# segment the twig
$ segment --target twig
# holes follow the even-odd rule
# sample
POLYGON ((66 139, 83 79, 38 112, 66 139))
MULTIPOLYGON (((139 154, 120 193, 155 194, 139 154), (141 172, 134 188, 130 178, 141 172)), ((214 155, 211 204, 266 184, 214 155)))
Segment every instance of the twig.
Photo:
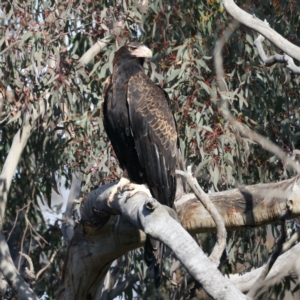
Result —
MULTIPOLYGON (((36 230, 32 225, 28 218, 27 214, 25 215, 26 225, 28 224, 29 228, 30 226, 31 236, 34 233, 38 237, 46 244, 49 244, 36 230)), ((39 240, 37 238, 36 240, 39 244, 41 248, 43 247, 39 240)))
MULTIPOLYGON (((28 204, 25 214, 25 218, 26 224, 23 235, 21 240, 20 247, 20 252, 23 253, 23 248, 26 234, 29 226, 28 222, 28 218, 27 220, 26 215, 28 214, 31 202, 30 200, 28 203, 28 204)), ((20 271, 21 263, 21 256, 19 257, 18 266, 18 271, 20 271)))
POLYGON ((176 169, 176 173, 186 178, 187 182, 197 197, 208 211, 212 217, 216 225, 217 231, 217 242, 209 258, 217 265, 219 265, 221 257, 226 245, 226 240, 227 234, 224 223, 219 213, 211 201, 208 196, 202 189, 199 185, 197 181, 192 175, 191 170, 191 166, 188 166, 186 172, 181 171, 176 169))
POLYGON ((18 44, 23 40, 21 39, 19 40, 18 40, 14 42, 7 47, 1 52, 0 51, 0 55, 4 54, 5 52, 14 46, 18 44))
POLYGON ((48 268, 50 267, 50 266, 53 262, 55 258, 55 257, 62 247, 63 247, 65 246, 61 246, 60 248, 55 250, 50 259, 48 263, 41 269, 37 272, 36 277, 37 282, 38 280, 38 279, 43 272, 48 268))
POLYGON ((11 235, 17 223, 18 217, 20 212, 26 208, 28 208, 26 207, 30 204, 29 203, 27 204, 22 208, 17 210, 17 215, 16 215, 14 223, 12 228, 8 236, 7 241, 9 241, 11 235))
MULTIPOLYGON (((15 267, 11 257, 7 243, 2 230, 2 218, 0 218, 0 246, 1 244, 0 251, 0 269, 5 279, 9 284, 15 291, 19 300, 38 300, 38 298, 30 287, 26 283, 15 267)), ((6 179, 0 179, 0 204, 2 205, 7 202, 7 193, 8 189, 7 188, 6 179)))
POLYGON ((32 272, 34 275, 34 266, 32 260, 29 255, 25 254, 26 253, 19 252, 19 254, 25 258, 29 264, 29 268, 30 272, 32 272))

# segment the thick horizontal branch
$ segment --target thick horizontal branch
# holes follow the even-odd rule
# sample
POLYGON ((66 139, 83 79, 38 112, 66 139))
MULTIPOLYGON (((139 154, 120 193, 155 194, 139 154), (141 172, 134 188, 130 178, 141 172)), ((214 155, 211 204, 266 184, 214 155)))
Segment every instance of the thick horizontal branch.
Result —
MULTIPOLYGON (((224 221, 227 230, 235 230, 268 224, 275 222, 280 221, 280 215, 288 206, 292 205, 290 219, 300 215, 300 177, 298 176, 291 179, 276 183, 260 184, 248 186, 222 192, 210 194, 209 197, 221 215, 224 221)), ((192 233, 206 232, 215 230, 215 226, 213 220, 200 203, 191 196, 185 195, 181 200, 177 201, 176 206, 181 222, 185 229, 192 233), (186 200, 189 196, 190 200, 186 200)))
MULTIPOLYGON (((118 199, 108 202, 107 191, 104 191, 104 197, 102 193, 93 204, 92 209, 101 219, 105 219, 109 214, 117 212, 121 214, 123 219, 152 237, 161 241, 171 249, 176 256, 186 268, 193 278, 198 281, 206 292, 214 299, 246 299, 246 297, 233 286, 220 272, 215 264, 204 254, 195 241, 184 229, 178 221, 172 218, 165 206, 158 203, 155 199, 146 197, 144 193, 139 193, 129 198, 129 192, 125 193, 118 199)), ((106 239, 102 252, 105 251, 112 256, 120 251, 107 251, 106 247, 110 247, 106 239)), ((74 299, 78 293, 77 289, 74 294, 67 297, 65 293, 60 294, 60 299, 74 299)), ((91 290, 83 293, 81 289, 81 295, 91 295, 93 299, 96 294, 91 294, 91 290)), ((81 280, 81 286, 83 286, 82 279, 83 274, 78 275, 78 271, 75 276, 81 280)), ((107 271, 106 265, 101 262, 102 266, 99 270, 107 271)), ((106 234, 109 234, 109 227, 104 229, 106 234)), ((90 252, 89 260, 95 259, 90 252)), ((78 289, 77 283, 70 285, 78 289)), ((86 216, 83 212, 82 218, 86 221, 86 216)), ((89 269, 91 263, 87 264, 84 265, 89 269)), ((102 254, 102 260, 108 257, 102 254)), ((66 265, 72 267, 69 260, 66 265)), ((91 206, 88 199, 86 205, 91 206)), ((118 235, 113 234, 116 240, 118 235)), ((121 249, 121 243, 117 247, 121 249)), ((100 262, 98 258, 98 269, 100 262)), ((86 288, 91 287, 88 284, 86 288)), ((125 238, 122 235, 121 239, 125 238)), ((98 270, 97 274, 101 273, 98 270)), ((85 240, 87 238, 81 237, 85 240)), ((92 264, 95 265, 96 261, 92 264)), ((91 277, 89 279, 91 283, 91 277)))
MULTIPOLYGON (((137 224, 133 225, 124 217, 110 214, 118 213, 117 207, 109 208, 102 207, 110 193, 111 185, 106 185, 92 192, 85 202, 82 212, 83 222, 76 227, 74 236, 70 245, 59 295, 58 299, 74 299, 79 294, 93 294, 99 287, 112 261, 130 250, 143 246, 146 238, 141 226, 137 224), (67 289, 63 287, 74 287, 67 289)), ((300 178, 297 177, 277 183, 260 184, 208 195, 221 215, 227 229, 241 229, 271 223, 280 220, 281 212, 285 210, 288 205, 291 209, 291 218, 300 215, 300 178)), ((192 194, 187 194, 175 203, 181 222, 185 229, 192 233, 215 231, 215 224, 210 215, 196 197, 192 194)), ((141 205, 138 201, 135 205, 141 205)))

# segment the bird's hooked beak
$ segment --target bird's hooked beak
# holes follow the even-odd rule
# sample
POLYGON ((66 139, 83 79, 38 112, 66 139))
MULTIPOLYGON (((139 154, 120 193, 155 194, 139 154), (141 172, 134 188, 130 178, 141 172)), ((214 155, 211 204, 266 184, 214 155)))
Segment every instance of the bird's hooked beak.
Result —
POLYGON ((148 47, 144 46, 141 46, 136 49, 132 51, 132 55, 136 56, 134 57, 150 58, 152 57, 152 52, 148 47))

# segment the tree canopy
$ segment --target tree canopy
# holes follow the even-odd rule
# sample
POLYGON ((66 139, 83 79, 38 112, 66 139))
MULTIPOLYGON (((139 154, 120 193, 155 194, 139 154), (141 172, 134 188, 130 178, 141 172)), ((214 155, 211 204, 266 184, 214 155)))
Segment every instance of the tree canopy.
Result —
MULTIPOLYGON (((91 1, 51 1, 11 0, 0 3, 0 167, 8 192, 7 202, 2 196, 0 222, 15 266, 38 296, 48 295, 50 299, 55 299, 68 250, 62 236, 69 242, 64 225, 74 226, 69 218, 79 219, 73 211, 74 199, 84 202, 88 195, 98 187, 119 180, 122 172, 103 127, 101 108, 103 84, 111 71, 114 52, 120 45, 136 39, 152 49, 154 58, 145 62, 146 73, 168 93, 177 124, 180 149, 198 182, 206 193, 221 192, 241 186, 278 182, 296 176, 297 172, 293 166, 237 130, 237 126, 225 117, 219 105, 220 91, 214 64, 214 48, 233 19, 225 9, 225 1, 216 0, 164 1, 157 0, 91 1), (39 199, 50 206, 52 191, 62 192, 61 180, 65 178, 65 188, 73 190, 72 183, 79 184, 80 192, 71 195, 64 218, 48 224, 38 203, 39 199)), ((254 41, 258 38, 259 32, 242 23, 232 34, 223 49, 224 79, 228 88, 227 99, 230 111, 240 125, 262 135, 283 150, 287 157, 298 163, 300 127, 299 120, 299 79, 296 72, 291 72, 286 63, 263 63, 254 41)), ((201 288, 171 254, 165 263, 166 273, 163 284, 159 291, 155 291, 152 278, 143 261, 142 249, 137 249, 119 257, 111 266, 102 294, 104 300, 121 295, 126 299, 153 297, 159 295, 163 299, 193 299, 201 288), (123 283, 130 278, 128 285, 123 283)), ((228 231, 227 248, 222 257, 220 270, 225 274, 237 273, 259 267, 266 261, 273 246, 269 236, 278 237, 278 226, 272 226, 268 236, 266 226, 240 231, 228 231)), ((296 46, 300 46, 300 1, 239 1, 235 4, 256 19, 266 20, 271 28, 296 46)), ((291 275, 267 291, 275 297, 283 296, 286 291, 299 289, 299 285, 291 275)), ((214 233, 197 234, 193 235, 205 253, 210 253, 217 238, 214 233)), ((266 56, 285 53, 266 38, 263 45, 266 56)), ((15 287, 5 285, 2 291, 4 299, 13 299, 15 287)), ((299 221, 288 221, 290 235, 299 229, 299 221)), ((58 213, 62 207, 51 207, 58 213)))

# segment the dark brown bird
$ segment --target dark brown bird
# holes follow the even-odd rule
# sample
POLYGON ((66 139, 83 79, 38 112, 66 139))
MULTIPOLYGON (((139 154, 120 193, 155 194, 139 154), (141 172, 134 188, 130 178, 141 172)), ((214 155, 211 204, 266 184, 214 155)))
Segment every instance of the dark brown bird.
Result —
MULTIPOLYGON (((152 55, 151 50, 141 43, 133 42, 122 46, 115 54, 113 62, 113 73, 106 81, 103 96, 104 100, 103 107, 104 123, 105 129, 121 166, 124 171, 123 176, 133 182, 139 184, 147 184, 153 197, 162 204, 172 207, 175 198, 176 188, 176 179, 175 170, 178 163, 177 133, 175 120, 170 107, 167 93, 160 87, 152 82, 143 70, 144 59, 152 55)), ((154 266, 155 272, 155 284, 158 288, 160 281, 160 265, 161 258, 155 257, 155 252, 159 246, 153 243, 153 239, 147 237, 145 247, 145 260, 148 266, 154 266)))

